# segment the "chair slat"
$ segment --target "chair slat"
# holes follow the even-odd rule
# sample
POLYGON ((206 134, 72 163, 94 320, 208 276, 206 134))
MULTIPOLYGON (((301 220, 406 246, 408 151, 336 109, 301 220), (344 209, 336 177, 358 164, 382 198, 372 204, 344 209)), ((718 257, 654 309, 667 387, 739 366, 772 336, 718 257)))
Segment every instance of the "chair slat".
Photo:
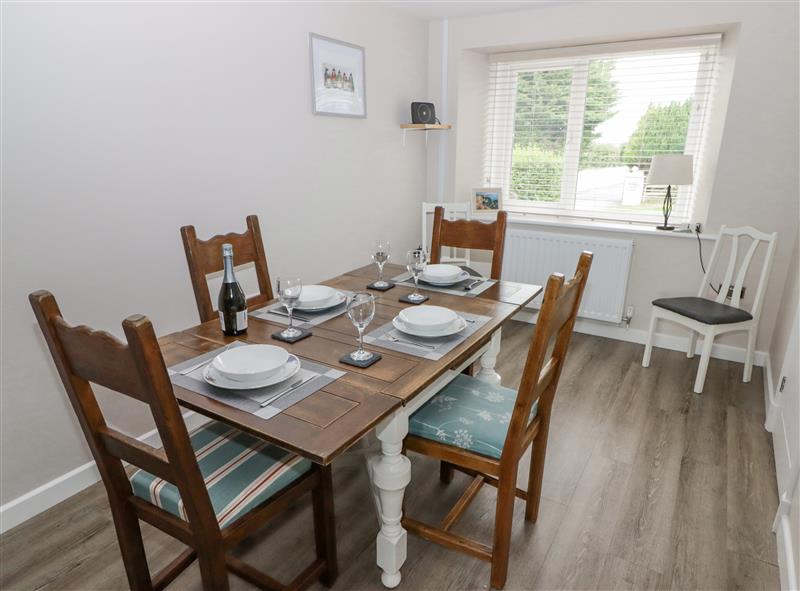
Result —
POLYGON ((498 212, 496 221, 488 223, 476 220, 466 220, 462 219, 452 220, 445 219, 445 209, 439 205, 434 212, 434 221, 431 242, 431 262, 436 264, 441 262, 441 251, 443 246, 465 249, 489 250, 493 252, 491 274, 492 279, 501 279, 507 217, 507 213, 503 211, 498 212))
POLYGON ((114 456, 169 482, 175 484, 177 480, 165 454, 162 449, 158 449, 130 437, 105 426, 98 431, 100 437, 109 453, 114 456))
POLYGON ((492 562, 492 549, 488 546, 465 537, 442 531, 426 524, 404 516, 402 520, 402 525, 409 531, 418 535, 424 539, 441 545, 448 548, 461 551, 483 560, 492 562))
POLYGON ((484 476, 479 474, 473 480, 459 499, 440 523, 439 528, 444 531, 448 531, 455 523, 468 507, 481 488, 484 483, 484 476))
POLYGON ((96 331, 86 326, 70 326, 60 318, 52 320, 54 328, 72 372, 79 378, 108 388, 149 404, 150 398, 133 361, 128 346, 110 334, 104 331, 96 331))

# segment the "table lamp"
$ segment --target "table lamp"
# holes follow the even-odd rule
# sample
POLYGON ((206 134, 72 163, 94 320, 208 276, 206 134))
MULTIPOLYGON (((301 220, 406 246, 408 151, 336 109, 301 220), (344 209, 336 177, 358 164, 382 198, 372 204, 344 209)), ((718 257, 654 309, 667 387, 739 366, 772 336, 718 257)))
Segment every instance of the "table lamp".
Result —
POLYGON ((671 185, 688 185, 693 183, 693 159, 692 155, 674 154, 660 154, 653 156, 647 180, 647 185, 667 185, 667 190, 662 207, 664 218, 664 225, 655 227, 660 230, 674 230, 674 226, 669 226, 668 221, 672 208, 671 185))

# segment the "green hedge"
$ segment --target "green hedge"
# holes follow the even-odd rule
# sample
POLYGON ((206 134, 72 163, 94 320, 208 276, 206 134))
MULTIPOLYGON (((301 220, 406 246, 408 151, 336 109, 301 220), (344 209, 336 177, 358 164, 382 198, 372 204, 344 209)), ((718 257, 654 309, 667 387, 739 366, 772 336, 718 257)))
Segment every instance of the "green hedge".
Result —
POLYGON ((516 145, 513 151, 511 177, 511 198, 539 201, 559 201, 561 188, 561 177, 563 165, 563 153, 531 145, 522 146, 516 145))

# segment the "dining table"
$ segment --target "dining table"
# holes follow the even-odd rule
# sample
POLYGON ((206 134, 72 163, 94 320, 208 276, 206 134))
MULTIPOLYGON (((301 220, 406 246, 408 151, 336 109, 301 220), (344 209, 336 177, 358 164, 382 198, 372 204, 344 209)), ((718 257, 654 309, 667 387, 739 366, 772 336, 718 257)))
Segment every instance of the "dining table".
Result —
MULTIPOLYGON (((477 378, 493 383, 501 383, 495 368, 501 340, 501 327, 542 291, 541 286, 500 280, 487 283, 478 294, 445 293, 441 290, 426 290, 423 284, 418 287, 428 298, 427 304, 446 307, 458 313, 477 315, 485 320, 477 329, 437 360, 373 344, 366 347, 383 355, 378 362, 365 368, 342 364, 339 359, 356 348, 356 331, 345 313, 312 327, 312 336, 291 344, 274 340, 271 335, 286 325, 254 315, 255 308, 250 310, 249 325, 245 334, 234 337, 225 336, 217 319, 158 338, 167 367, 184 362, 239 340, 249 344, 273 344, 281 346, 298 358, 340 370, 343 375, 276 415, 266 418, 178 385, 174 386, 175 395, 182 406, 210 418, 219 420, 322 465, 329 465, 373 431, 381 449, 366 459, 379 525, 376 540, 376 560, 384 587, 393 588, 401 582, 401 568, 406 558, 407 533, 402 526, 403 495, 411 480, 411 463, 403 452, 403 441, 408 432, 409 417, 461 372, 475 368, 477 378)), ((403 309, 411 305, 398 299, 413 293, 413 288, 399 283, 387 291, 372 291, 375 297, 375 315, 371 328, 388 323, 403 309)), ((375 279, 375 266, 366 265, 321 283, 336 289, 351 292, 362 291, 375 279)), ((405 266, 386 264, 385 272, 399 277, 405 270, 405 266)))

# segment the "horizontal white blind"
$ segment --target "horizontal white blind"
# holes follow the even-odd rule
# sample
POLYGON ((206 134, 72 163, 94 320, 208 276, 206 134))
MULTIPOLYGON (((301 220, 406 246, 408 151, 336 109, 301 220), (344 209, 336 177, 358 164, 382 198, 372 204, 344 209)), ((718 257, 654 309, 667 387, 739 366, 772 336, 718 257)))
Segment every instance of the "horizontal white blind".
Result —
MULTIPOLYGON (((694 155, 695 180, 702 165, 704 139, 717 70, 719 35, 655 41, 598 46, 594 53, 587 47, 577 48, 567 57, 524 55, 524 59, 514 59, 514 53, 498 56, 490 62, 484 164, 486 185, 503 187, 506 209, 627 221, 662 221, 661 204, 666 188, 645 185, 652 155, 673 153, 694 155)), ((674 202, 671 222, 690 221, 695 194, 694 185, 672 188, 674 202)))

